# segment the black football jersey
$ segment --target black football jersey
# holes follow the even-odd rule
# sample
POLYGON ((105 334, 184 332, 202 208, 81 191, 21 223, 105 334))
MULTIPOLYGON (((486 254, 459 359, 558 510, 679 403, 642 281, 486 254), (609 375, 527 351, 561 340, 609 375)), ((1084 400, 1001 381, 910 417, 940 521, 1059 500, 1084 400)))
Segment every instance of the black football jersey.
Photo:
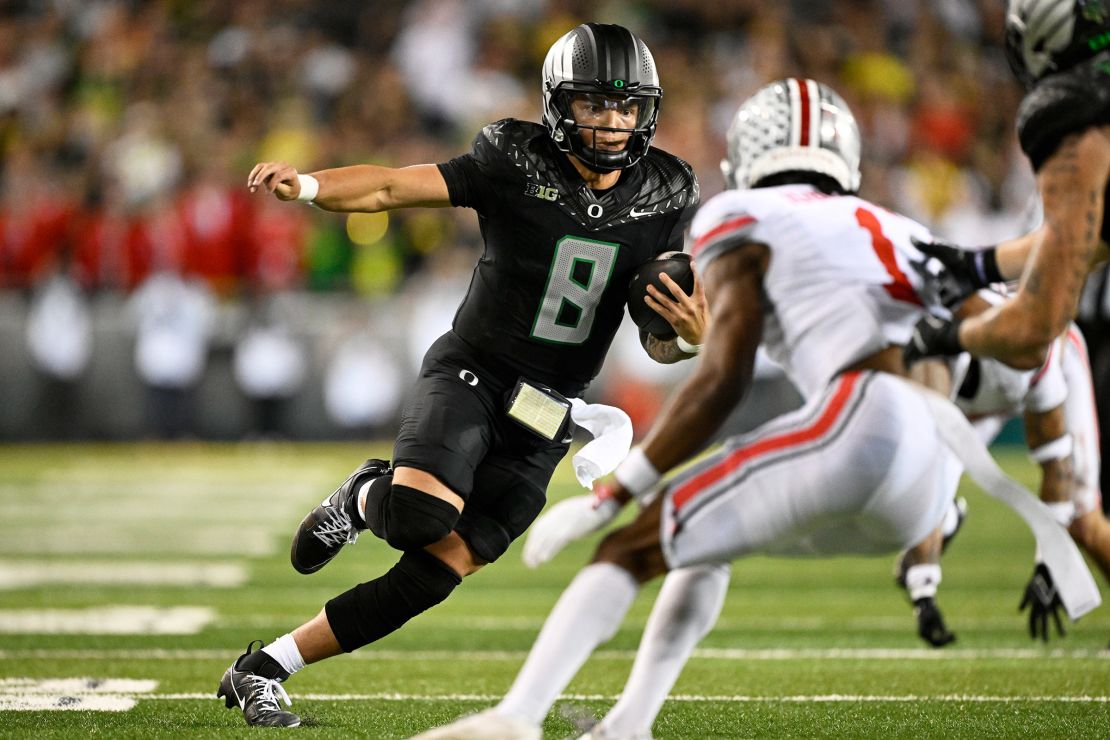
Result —
POLYGON ((688 163, 655 147, 637 164, 623 171, 618 184, 604 191, 591 191, 563 153, 556 149, 544 126, 507 118, 486 127, 475 138, 471 152, 438 166, 448 186, 452 205, 477 210, 485 246, 466 295, 455 316, 453 330, 476 351, 500 368, 548 385, 566 395, 578 396, 597 373, 624 315, 629 281, 635 268, 663 251, 682 249, 684 232, 699 202, 698 183, 688 163))
MULTIPOLYGON (((1017 125, 1020 143, 1036 171, 1054 154, 1065 137, 1093 126, 1110 125, 1110 52, 1103 52, 1067 70, 1044 78, 1026 96, 1019 107, 1017 125)), ((1110 206, 1110 185, 1105 200, 1101 236, 1104 241, 1110 242, 1110 224, 1105 209, 1110 206)))

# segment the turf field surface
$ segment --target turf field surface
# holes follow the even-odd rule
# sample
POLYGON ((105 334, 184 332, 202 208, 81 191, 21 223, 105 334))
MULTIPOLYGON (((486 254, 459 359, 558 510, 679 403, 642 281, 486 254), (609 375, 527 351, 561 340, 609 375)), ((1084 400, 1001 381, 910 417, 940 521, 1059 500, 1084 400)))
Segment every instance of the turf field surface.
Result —
MULTIPOLYGON (((328 598, 389 568, 396 554, 367 535, 319 574, 301 577, 288 564, 288 539, 301 517, 367 456, 389 454, 386 446, 262 444, 0 446, 0 737, 66 737, 95 733, 110 737, 238 737, 250 730, 213 695, 221 673, 252 639, 272 640, 316 613, 328 598)), ((749 559, 735 564, 729 597, 718 626, 702 643, 656 723, 655 737, 1107 737, 1110 726, 1110 614, 1104 606, 1069 628, 1067 638, 1044 645, 1030 640, 1016 606, 1031 569, 1032 539, 1016 516, 966 483, 970 517, 946 558, 939 602, 959 641, 941 651, 928 648, 915 636, 910 608, 891 580, 891 558, 817 560, 749 559)), ((499 563, 470 578, 448 601, 372 647, 307 668, 285 685, 307 726, 289 732, 316 737, 402 737, 490 705, 507 689, 550 607, 590 552, 592 542, 577 545, 533 572, 520 563, 519 542, 499 563)), ((545 737, 566 738, 613 703, 622 685, 657 587, 643 592, 618 635, 588 663, 546 721, 545 737)), ((1037 473, 1018 450, 995 450, 1006 470, 1030 487, 1037 473)), ((552 499, 580 493, 565 462, 552 486, 552 499)))

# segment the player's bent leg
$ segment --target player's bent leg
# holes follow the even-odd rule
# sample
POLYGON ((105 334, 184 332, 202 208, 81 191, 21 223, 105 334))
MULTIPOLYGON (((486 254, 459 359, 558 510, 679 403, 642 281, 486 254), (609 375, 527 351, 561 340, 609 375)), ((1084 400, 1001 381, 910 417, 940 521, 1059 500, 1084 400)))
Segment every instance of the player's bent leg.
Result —
POLYGON ((368 491, 364 508, 367 528, 394 548, 404 552, 424 548, 443 539, 454 529, 464 504, 464 500, 430 474, 410 468, 401 467, 394 470, 391 486, 373 485, 368 491))
POLYGON ((938 587, 942 577, 940 559, 943 548, 944 534, 943 529, 938 527, 917 545, 905 551, 898 561, 896 579, 905 590, 913 608, 919 636, 933 647, 943 647, 956 639, 954 634, 948 630, 935 600, 938 587))
POLYGON ((654 721, 666 698, 698 642, 709 632, 719 616, 729 583, 730 569, 729 564, 708 564, 674 570, 667 574, 644 631, 631 673, 618 701, 589 736, 595 738, 650 738, 654 721))
POLYGON ((1110 582, 1110 522, 1099 508, 1091 511, 1076 518, 1069 527, 1069 532, 1075 540, 1091 558, 1095 561, 1105 578, 1110 582))
POLYGON ((398 562, 381 577, 354 587, 327 602, 325 609, 327 620, 339 645, 344 652, 350 652, 390 634, 413 617, 445 600, 462 581, 462 577, 451 567, 433 555, 423 550, 412 550, 404 553, 398 562))
POLYGON ((366 528, 363 517, 359 511, 358 502, 359 492, 369 484, 376 484, 380 487, 389 488, 391 481, 391 471, 388 462, 380 459, 369 459, 357 468, 340 486, 302 520, 293 537, 290 554, 293 567, 302 574, 310 574, 316 572, 333 559, 346 544, 352 544, 356 541, 360 531, 366 528))

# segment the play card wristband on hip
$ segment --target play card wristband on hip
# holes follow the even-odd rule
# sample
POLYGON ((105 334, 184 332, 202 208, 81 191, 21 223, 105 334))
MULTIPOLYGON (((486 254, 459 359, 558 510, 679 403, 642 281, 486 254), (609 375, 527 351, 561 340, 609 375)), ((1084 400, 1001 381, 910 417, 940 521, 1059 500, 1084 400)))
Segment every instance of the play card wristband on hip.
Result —
POLYGON ((647 458, 640 446, 632 448, 627 456, 614 471, 614 477, 631 495, 640 502, 660 480, 661 474, 647 458))

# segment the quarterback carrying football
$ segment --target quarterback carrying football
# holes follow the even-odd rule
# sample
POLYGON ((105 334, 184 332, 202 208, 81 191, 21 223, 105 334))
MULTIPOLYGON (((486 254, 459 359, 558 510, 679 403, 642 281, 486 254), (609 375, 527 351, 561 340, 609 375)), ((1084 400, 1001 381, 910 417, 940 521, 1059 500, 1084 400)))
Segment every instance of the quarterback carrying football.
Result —
MULTIPOLYGON (((552 471, 567 451, 573 429, 569 399, 580 396, 599 369, 624 314, 629 279, 636 268, 656 255, 682 247, 683 234, 698 203, 698 185, 689 165, 652 145, 662 92, 653 57, 643 41, 624 27, 590 23, 576 27, 551 46, 542 69, 543 124, 507 119, 486 126, 475 138, 471 152, 444 163, 393 169, 362 164, 301 175, 289 164, 265 161, 252 168, 247 187, 333 211, 375 211, 415 206, 471 208, 478 212, 485 248, 451 329, 429 348, 396 439, 392 461, 368 460, 306 517, 295 534, 290 556, 300 573, 317 572, 366 529, 403 553, 394 568, 331 599, 315 618, 258 650, 249 649, 226 670, 218 691, 229 707, 238 705, 251 725, 297 726, 301 720, 278 705, 284 679, 308 664, 372 643, 448 597, 464 577, 499 558, 542 510, 552 471)), ((706 307, 699 288, 690 296, 670 284, 671 295, 649 294, 677 335, 668 340, 642 334, 647 354, 664 363, 693 357, 705 331, 706 307)))

